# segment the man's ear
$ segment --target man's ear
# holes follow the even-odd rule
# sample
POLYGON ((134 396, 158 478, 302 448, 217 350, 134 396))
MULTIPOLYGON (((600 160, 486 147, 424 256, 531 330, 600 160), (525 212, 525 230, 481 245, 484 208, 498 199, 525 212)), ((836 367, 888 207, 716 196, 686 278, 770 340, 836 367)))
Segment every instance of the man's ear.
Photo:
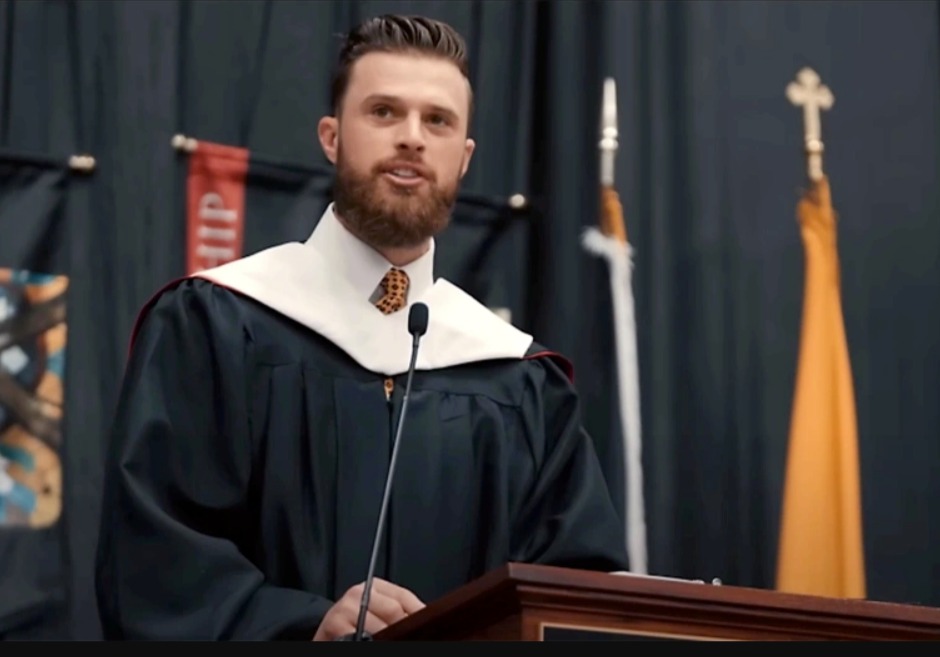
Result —
POLYGON ((338 120, 332 116, 323 116, 318 123, 318 136, 321 147, 326 157, 331 163, 336 164, 338 147, 338 120))
POLYGON ((460 177, 463 178, 467 171, 475 148, 475 140, 467 138, 465 145, 465 154, 460 174, 460 177))

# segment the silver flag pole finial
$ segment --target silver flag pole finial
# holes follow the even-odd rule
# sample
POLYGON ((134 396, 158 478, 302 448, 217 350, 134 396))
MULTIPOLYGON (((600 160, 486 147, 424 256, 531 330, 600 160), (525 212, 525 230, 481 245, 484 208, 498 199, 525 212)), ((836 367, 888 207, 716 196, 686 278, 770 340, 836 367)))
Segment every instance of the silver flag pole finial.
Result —
POLYGON ((604 80, 601 119, 600 140, 599 144, 600 154, 600 179, 603 186, 612 187, 614 183, 614 172, 615 158, 618 146, 617 108, 616 95, 616 84, 613 78, 609 77, 604 80))

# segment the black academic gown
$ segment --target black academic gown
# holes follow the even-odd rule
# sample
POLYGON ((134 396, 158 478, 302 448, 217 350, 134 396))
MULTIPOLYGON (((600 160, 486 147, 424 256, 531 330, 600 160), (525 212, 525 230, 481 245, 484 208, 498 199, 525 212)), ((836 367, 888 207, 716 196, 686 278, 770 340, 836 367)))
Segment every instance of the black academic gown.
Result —
MULTIPOLYGON (((156 299, 136 334, 121 394, 108 457, 97 569, 97 593, 105 635, 110 639, 311 639, 331 603, 365 578, 405 380, 397 375, 391 401, 386 400, 384 377, 364 370, 330 342, 254 301, 202 280, 188 279, 156 299)), ((426 603, 507 562, 516 561, 609 571, 627 569, 624 535, 591 442, 579 424, 578 400, 562 367, 549 356, 475 364, 415 373, 389 509, 387 534, 375 574, 411 590, 426 603)))

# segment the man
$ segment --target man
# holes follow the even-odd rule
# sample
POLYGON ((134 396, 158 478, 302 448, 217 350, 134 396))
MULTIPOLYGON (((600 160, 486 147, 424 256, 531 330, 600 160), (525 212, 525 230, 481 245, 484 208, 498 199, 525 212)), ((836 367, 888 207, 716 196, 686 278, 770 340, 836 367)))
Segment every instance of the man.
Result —
POLYGON ((319 121, 320 145, 337 170, 334 200, 306 242, 282 245, 169 285, 146 306, 135 330, 110 448, 97 569, 98 596, 106 638, 334 640, 354 631, 411 352, 407 307, 420 301, 429 307, 430 323, 422 340, 365 630, 372 634, 508 560, 610 571, 626 569, 623 535, 590 440, 580 426, 578 400, 561 361, 447 281, 433 278, 434 236, 444 229, 475 146, 467 135, 472 100, 463 41, 450 27, 427 19, 388 16, 368 21, 348 36, 333 87, 333 114, 319 121))

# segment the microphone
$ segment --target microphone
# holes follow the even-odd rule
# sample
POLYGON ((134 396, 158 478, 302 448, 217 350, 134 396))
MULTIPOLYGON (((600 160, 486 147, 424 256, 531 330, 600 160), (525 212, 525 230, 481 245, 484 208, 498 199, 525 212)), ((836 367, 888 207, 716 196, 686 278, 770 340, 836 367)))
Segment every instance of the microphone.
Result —
POLYGON ((415 369, 420 339, 427 332, 429 317, 428 307, 423 303, 415 303, 410 308, 408 320, 408 329, 413 338, 411 356, 399 419, 397 426, 378 520, 366 579, 364 585, 356 630, 352 637, 340 640, 371 641, 371 636, 363 631, 369 603, 379 547, 383 531, 396 464, 399 446, 409 401, 413 375, 415 369))

